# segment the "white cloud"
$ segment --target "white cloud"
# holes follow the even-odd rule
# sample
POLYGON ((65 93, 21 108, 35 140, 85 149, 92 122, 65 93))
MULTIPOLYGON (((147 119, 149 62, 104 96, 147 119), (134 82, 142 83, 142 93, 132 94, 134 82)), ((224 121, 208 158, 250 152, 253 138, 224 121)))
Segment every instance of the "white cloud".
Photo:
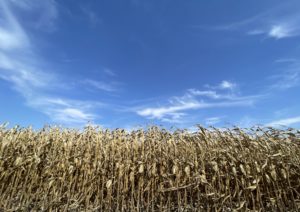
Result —
POLYGON ((88 101, 83 101, 63 98, 42 96, 36 96, 30 99, 27 103, 30 107, 35 108, 41 111, 50 117, 54 122, 63 123, 68 125, 77 124, 84 124, 88 122, 93 122, 99 116, 91 112, 94 108, 104 107, 104 104, 98 102, 88 101))
POLYGON ((0 29, 0 49, 4 50, 8 50, 15 49, 19 48, 25 45, 26 45, 27 41, 26 39, 21 32, 5 29, 0 29))
POLYGON ((15 65, 14 66, 15 62, 14 64, 13 61, 4 54, 1 51, 0 54, 0 68, 3 69, 14 69, 15 65))
POLYGON ((219 86, 220 89, 230 89, 231 90, 235 88, 236 86, 237 85, 233 83, 225 80, 224 81, 223 80, 219 86))
POLYGON ((81 110, 77 108, 65 108, 63 109, 56 109, 52 114, 55 121, 66 123, 86 123, 95 119, 95 117, 94 115, 81 110))
POLYGON ((194 89, 189 89, 183 96, 177 97, 177 96, 170 98, 169 103, 163 106, 153 107, 143 107, 136 110, 136 113, 141 116, 151 119, 156 119, 160 120, 164 122, 174 122, 172 123, 180 122, 184 119, 188 111, 192 110, 196 110, 212 108, 223 107, 249 106, 253 105, 258 96, 238 96, 227 94, 219 94, 215 91, 201 91, 194 89), (205 101, 198 97, 204 97, 209 98, 205 101))
POLYGON ((17 20, 10 10, 8 6, 5 2, 1 0, 0 7, 3 12, 3 16, 2 18, 6 21, 9 28, 1 27, 0 28, 0 78, 4 79, 13 83, 15 89, 22 93, 27 95, 27 94, 32 92, 33 88, 45 86, 49 82, 45 79, 50 79, 50 76, 37 70, 36 63, 38 62, 34 61, 36 57, 32 50, 29 39, 26 33, 19 24, 17 20))
POLYGON ((297 23, 295 23, 287 21, 285 22, 278 22, 277 24, 270 26, 265 26, 263 30, 257 30, 257 29, 247 32, 248 35, 266 35, 266 36, 271 38, 280 39, 298 36, 300 35, 300 28, 294 25, 297 23))
MULTIPOLYGON (((243 100, 244 97, 238 96, 233 92, 228 93, 217 93, 217 91, 213 90, 205 90, 189 89, 187 94, 190 94, 194 96, 205 97, 210 99, 219 100, 243 100)), ((220 87, 218 86, 214 88, 216 89, 220 87)), ((252 96, 252 98, 255 98, 255 96, 252 96)), ((249 96, 248 96, 245 98, 249 98, 249 96)), ((223 88, 222 90, 224 90, 223 88)), ((258 97, 257 95, 256 97, 258 97)))
POLYGON ((29 42, 27 37, 25 33, 9 9, 5 1, 0 1, 0 12, 2 13, 0 16, 0 20, 3 19, 3 22, 7 24, 6 25, 2 25, 2 27, 0 27, 0 50, 4 51, 8 51, 23 48, 28 46, 29 42))
POLYGON ((267 24, 263 24, 264 26, 260 28, 264 28, 262 29, 257 29, 251 30, 246 33, 249 35, 264 35, 270 38, 279 39, 287 38, 291 37, 295 37, 300 35, 300 27, 298 26, 300 22, 300 19, 299 21, 289 20, 284 20, 282 21, 277 21, 276 24, 272 25, 271 26, 267 24))
POLYGON ((218 94, 217 93, 216 91, 208 90, 200 91, 202 90, 192 89, 187 90, 193 95, 198 96, 205 96, 209 98, 215 99, 219 99, 225 97, 218 94))
POLYGON ((185 113, 176 112, 174 113, 170 113, 169 112, 168 117, 165 117, 161 118, 162 123, 163 122, 172 123, 183 123, 183 120, 186 115, 185 113))
POLYGON ((14 6, 19 7, 22 11, 23 13, 27 13, 35 17, 32 22, 28 23, 35 28, 40 30, 41 29, 47 31, 52 31, 56 28, 55 22, 59 15, 57 8, 57 4, 55 0, 20 0, 7 0, 7 2, 10 2, 12 6, 14 6))
POLYGON ((290 13, 291 14, 280 15, 276 15, 274 12, 274 14, 270 20, 265 23, 263 23, 263 30, 265 35, 271 38, 280 39, 293 37, 300 36, 300 26, 299 28, 300 20, 300 16, 298 12, 300 6, 296 6, 295 8, 299 7, 298 8, 295 13, 291 8, 290 13))
POLYGON ((281 4, 280 7, 273 7, 268 10, 261 12, 263 13, 258 14, 246 19, 232 23, 219 26, 213 27, 208 28, 208 29, 220 31, 237 31, 244 32, 248 35, 255 36, 262 35, 270 38, 279 39, 287 38, 291 37, 300 36, 300 18, 299 11, 300 7, 299 0, 281 4))
POLYGON ((299 61, 297 59, 293 58, 281 58, 283 59, 278 59, 274 61, 277 63, 296 63, 299 61))
POLYGON ((114 82, 109 83, 101 81, 91 80, 92 79, 87 79, 83 81, 83 83, 99 90, 102 90, 108 92, 114 92, 118 90, 116 87, 116 86, 114 82))
POLYGON ((118 76, 117 75, 114 71, 110 70, 112 69, 104 68, 104 73, 112 77, 118 76))
POLYGON ((273 25, 268 33, 269 36, 278 39, 289 37, 291 37, 297 34, 297 33, 293 32, 296 30, 292 28, 284 25, 274 25, 274 27, 273 25))
MULTIPOLYGON (((237 84, 233 82, 231 82, 227 80, 223 80, 221 83, 215 86, 210 85, 206 84, 208 85, 205 85, 205 87, 216 90, 216 89, 221 90, 231 90, 233 91, 237 86, 237 84)), ((212 96, 214 94, 212 93, 216 91, 208 91, 211 93, 212 96)))
POLYGON ((182 117, 183 114, 177 112, 193 109, 197 109, 203 107, 205 107, 205 104, 200 104, 202 103, 198 102, 186 101, 188 102, 184 102, 169 106, 161 107, 152 107, 147 108, 137 111, 137 114, 141 116, 159 119, 161 119, 167 116, 169 116, 173 118, 178 118, 182 117))
POLYGON ((96 102, 92 102, 66 99, 56 95, 51 94, 51 90, 57 92, 56 88, 62 88, 59 84, 63 84, 66 82, 61 82, 57 76, 47 65, 35 52, 36 46, 33 46, 28 33, 22 27, 12 10, 13 5, 18 6, 31 12, 36 12, 36 10, 41 10, 38 12, 46 14, 44 21, 50 24, 56 16, 54 11, 57 11, 51 6, 55 6, 55 2, 50 0, 40 1, 34 0, 14 1, 0 1, 0 21, 6 24, 0 25, 0 79, 10 82, 12 87, 23 96, 27 105, 47 115, 53 121, 70 125, 75 124, 83 124, 89 121, 93 121, 97 117, 92 111, 93 108, 101 106, 96 102))
POLYGON ((286 89, 294 87, 298 85, 299 83, 300 77, 299 72, 291 72, 289 71, 285 73, 282 76, 281 80, 279 81, 275 84, 272 86, 281 89, 286 89))
POLYGON ((273 80, 274 81, 269 88, 271 89, 275 89, 284 90, 299 86, 300 82, 300 62, 299 60, 291 59, 283 59, 281 60, 277 60, 276 62, 284 63, 284 67, 282 68, 281 73, 275 74, 270 76, 269 79, 273 80))
MULTIPOLYGON (((253 104, 253 100, 231 101, 226 101, 213 103, 209 103, 195 100, 190 102, 189 101, 178 104, 168 106, 158 107, 151 107, 139 110, 137 112, 138 115, 150 118, 151 119, 159 119, 163 121, 166 117, 171 117, 173 120, 181 118, 184 114, 185 113, 179 113, 177 112, 192 110, 209 108, 224 107, 246 106, 254 105, 253 104)), ((172 119, 167 119, 170 120, 172 119)))
POLYGON ((296 117, 295 117, 284 119, 274 121, 267 124, 265 125, 268 126, 289 126, 295 124, 300 123, 300 116, 296 117))

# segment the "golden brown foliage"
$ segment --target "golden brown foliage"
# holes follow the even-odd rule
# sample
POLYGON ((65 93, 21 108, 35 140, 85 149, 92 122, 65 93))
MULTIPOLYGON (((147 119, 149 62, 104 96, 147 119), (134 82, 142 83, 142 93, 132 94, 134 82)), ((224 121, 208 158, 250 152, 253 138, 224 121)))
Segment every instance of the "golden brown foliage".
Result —
POLYGON ((250 210, 262 211, 299 211, 300 189, 300 132, 294 129, 278 130, 269 128, 237 129, 222 130, 199 128, 198 132, 193 133, 182 130, 171 132, 151 126, 148 130, 140 130, 129 132, 119 129, 112 131, 88 127, 82 132, 70 129, 47 128, 37 131, 27 128, 22 129, 18 128, 8 129, 0 127, 0 210, 9 211, 151 211, 242 211, 250 210))

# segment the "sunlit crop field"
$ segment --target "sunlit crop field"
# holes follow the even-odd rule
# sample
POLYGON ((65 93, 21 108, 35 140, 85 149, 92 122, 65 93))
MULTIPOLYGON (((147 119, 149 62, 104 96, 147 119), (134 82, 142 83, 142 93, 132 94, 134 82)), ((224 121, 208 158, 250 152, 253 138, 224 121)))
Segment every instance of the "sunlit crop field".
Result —
POLYGON ((171 132, 157 127, 151 127, 146 130, 138 130, 130 132, 118 129, 112 131, 93 127, 88 127, 81 131, 73 129, 45 128, 37 131, 30 128, 9 128, 1 127, 0 132, 0 211, 140 211, 244 211, 248 210, 263 211, 295 211, 300 210, 300 131, 293 129, 280 130, 271 128, 233 129, 222 130, 199 128, 198 132, 190 132, 183 130, 179 130, 171 132))

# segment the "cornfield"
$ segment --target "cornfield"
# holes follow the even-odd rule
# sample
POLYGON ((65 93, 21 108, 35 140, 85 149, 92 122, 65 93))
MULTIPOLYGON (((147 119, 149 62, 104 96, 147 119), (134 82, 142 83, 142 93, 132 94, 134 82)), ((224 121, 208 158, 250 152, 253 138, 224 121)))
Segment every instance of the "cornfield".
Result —
POLYGON ((155 126, 130 132, 120 129, 111 130, 94 127, 87 127, 83 130, 52 127, 48 127, 38 130, 16 127, 9 129, 3 125, 0 129, 0 211, 296 211, 300 210, 300 131, 295 129, 278 129, 257 127, 248 129, 233 128, 224 130, 199 127, 198 132, 190 132, 186 130, 169 131, 155 126))

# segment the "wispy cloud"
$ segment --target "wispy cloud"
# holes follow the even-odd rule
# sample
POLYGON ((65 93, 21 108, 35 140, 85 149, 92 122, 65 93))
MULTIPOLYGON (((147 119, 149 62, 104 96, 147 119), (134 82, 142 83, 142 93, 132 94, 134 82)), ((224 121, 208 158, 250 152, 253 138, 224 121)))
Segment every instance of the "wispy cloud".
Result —
POLYGON ((204 86, 211 89, 227 90, 231 90, 232 91, 237 88, 237 84, 233 82, 227 80, 223 80, 222 82, 215 86, 209 85, 208 84, 204 86))
POLYGON ((295 63, 299 62, 297 59, 293 58, 283 58, 275 60, 276 63, 295 63))
POLYGON ((110 82, 110 83, 102 81, 98 81, 89 79, 85 79, 87 80, 81 81, 85 84, 94 88, 98 90, 100 90, 108 92, 113 92, 118 91, 117 84, 116 82, 110 82))
POLYGON ((177 103, 176 103, 169 106, 157 107, 151 107, 139 110, 137 112, 138 115, 146 117, 153 119, 170 120, 174 121, 180 118, 185 115, 184 113, 180 113, 180 111, 203 108, 206 107, 206 104, 201 104, 200 102, 194 101, 182 101, 177 103))
POLYGON ((271 25, 272 24, 264 24, 265 26, 259 28, 261 29, 254 29, 247 32, 248 35, 263 35, 269 37, 269 38, 280 39, 286 38, 299 36, 300 34, 300 29, 299 25, 300 21, 300 17, 294 18, 296 17, 291 17, 293 18, 287 18, 289 19, 275 21, 275 23, 271 25))
POLYGON ((220 94, 213 90, 202 91, 195 89, 190 89, 182 96, 175 96, 169 99, 169 103, 165 104, 164 106, 152 107, 144 107, 137 110, 137 114, 143 117, 151 119, 157 119, 161 121, 167 122, 171 122, 175 123, 177 122, 181 122, 190 110, 196 110, 212 108, 225 107, 250 106, 253 105, 258 96, 237 96, 230 93, 220 94))
POLYGON ((265 35, 268 37, 277 39, 281 39, 286 38, 299 36, 300 34, 300 27, 298 27, 300 20, 298 22, 287 20, 283 21, 280 21, 276 22, 276 24, 269 26, 264 27, 264 29, 262 30, 257 30, 248 32, 249 35, 265 35), (258 33, 253 33, 256 32, 258 33))
POLYGON ((277 120, 266 124, 266 126, 289 126, 291 125, 300 123, 300 116, 296 116, 298 117, 294 117, 283 119, 277 120))
POLYGON ((220 89, 227 89, 231 90, 235 88, 236 86, 236 84, 225 80, 221 82, 219 86, 220 89))
POLYGON ((44 1, 36 0, 24 0, 20 1, 16 0, 3 0, 9 2, 10 2, 12 6, 18 7, 20 8, 22 13, 27 13, 34 17, 31 22, 26 22, 34 28, 40 30, 48 31, 52 31, 56 29, 56 25, 55 22, 59 15, 57 7, 59 6, 55 0, 42 0, 44 1))
POLYGON ((280 26, 280 24, 272 26, 268 33, 268 36, 273 37, 277 39, 285 38, 290 37, 292 37, 298 35, 297 30, 297 29, 292 26, 285 25, 281 24, 280 26))
POLYGON ((109 76, 112 77, 116 77, 117 75, 113 70, 106 68, 104 68, 104 73, 109 76))
POLYGON ((34 59, 36 56, 32 50, 32 46, 28 37, 26 33, 22 28, 15 17, 11 12, 5 0, 0 2, 0 7, 3 12, 3 17, 0 18, 7 22, 9 27, 4 27, 0 28, 0 67, 1 71, 0 74, 0 78, 11 82, 14 84, 14 88, 25 95, 28 95, 33 92, 33 88, 42 87, 46 85, 48 81, 45 79, 49 79, 52 77, 46 76, 47 74, 40 72, 36 67, 38 62, 34 59))
POLYGON ((98 15, 98 14, 89 7, 83 6, 81 6, 81 9, 83 13, 89 22, 90 26, 95 27, 99 24, 103 23, 102 22, 102 20, 98 15))
POLYGON ((45 97, 41 96, 33 99, 29 102, 27 104, 32 107, 38 109, 39 107, 41 111, 51 117, 54 122, 68 124, 84 124, 88 122, 91 122, 99 117, 90 111, 92 108, 104 106, 97 102, 90 102, 86 101, 72 100, 63 98, 59 98, 45 97))
POLYGON ((300 36, 300 17, 299 13, 300 5, 298 1, 293 1, 289 2, 284 2, 276 7, 271 8, 268 10, 249 18, 239 21, 232 23, 222 25, 213 27, 201 27, 201 29, 204 29, 220 31, 240 31, 245 33, 248 35, 256 36, 261 35, 271 38, 278 39, 300 36))
POLYGON ((35 12, 44 13, 38 9, 45 8, 44 14, 47 14, 43 20, 44 24, 52 22, 56 15, 54 11, 56 11, 54 0, 36 1, 38 0, 28 1, 30 0, 21 1, 5 0, 0 2, 0 21, 7 24, 0 26, 0 79, 10 82, 13 88, 23 96, 27 105, 38 110, 47 115, 55 122, 71 124, 82 124, 88 121, 92 121, 97 117, 92 111, 93 107, 99 106, 95 103, 90 103, 86 101, 72 100, 67 99, 61 96, 53 95, 55 89, 62 87, 58 84, 63 84, 55 72, 49 71, 50 67, 35 53, 36 47, 31 41, 29 34, 23 28, 12 10, 12 6, 18 6, 24 10, 30 10, 30 12, 35 12))
POLYGON ((275 81, 270 85, 270 89, 275 89, 284 90, 295 87, 300 85, 300 61, 296 59, 283 59, 275 61, 282 64, 281 72, 277 74, 275 74, 269 77, 270 80, 275 81))
POLYGON ((151 107, 139 110, 137 112, 138 115, 152 119, 159 119, 162 121, 170 120, 174 121, 176 120, 180 121, 179 119, 183 117, 186 114, 181 111, 195 110, 198 109, 216 108, 221 107, 228 107, 245 106, 249 106, 254 104, 253 100, 245 100, 232 102, 230 101, 226 101, 213 103, 209 102, 209 103, 202 101, 195 100, 192 100, 188 101, 184 101, 173 104, 167 106, 159 107, 151 107))
MULTIPOLYGON (((227 96, 223 95, 217 94, 217 92, 213 90, 201 90, 193 89, 189 89, 188 92, 195 96, 202 96, 214 99, 220 99, 222 98, 227 99, 227 96)), ((228 97, 229 99, 229 96, 228 97)))
POLYGON ((61 109, 56 109, 46 114, 51 115, 52 113, 53 117, 52 118, 55 122, 69 124, 85 124, 95 119, 97 117, 93 114, 91 114, 83 111, 77 108, 65 108, 61 109))
MULTIPOLYGON (((27 47, 29 44, 28 38, 15 18, 11 13, 5 1, 1 1, 0 4, 0 10, 2 14, 1 16, 0 14, 0 20, 2 20, 5 24, 4 19, 8 24, 7 24, 2 27, 0 27, 0 47, 1 51, 9 51, 13 50, 27 47)), ((3 61, 3 57, 2 55, 2 59, 3 61)))

